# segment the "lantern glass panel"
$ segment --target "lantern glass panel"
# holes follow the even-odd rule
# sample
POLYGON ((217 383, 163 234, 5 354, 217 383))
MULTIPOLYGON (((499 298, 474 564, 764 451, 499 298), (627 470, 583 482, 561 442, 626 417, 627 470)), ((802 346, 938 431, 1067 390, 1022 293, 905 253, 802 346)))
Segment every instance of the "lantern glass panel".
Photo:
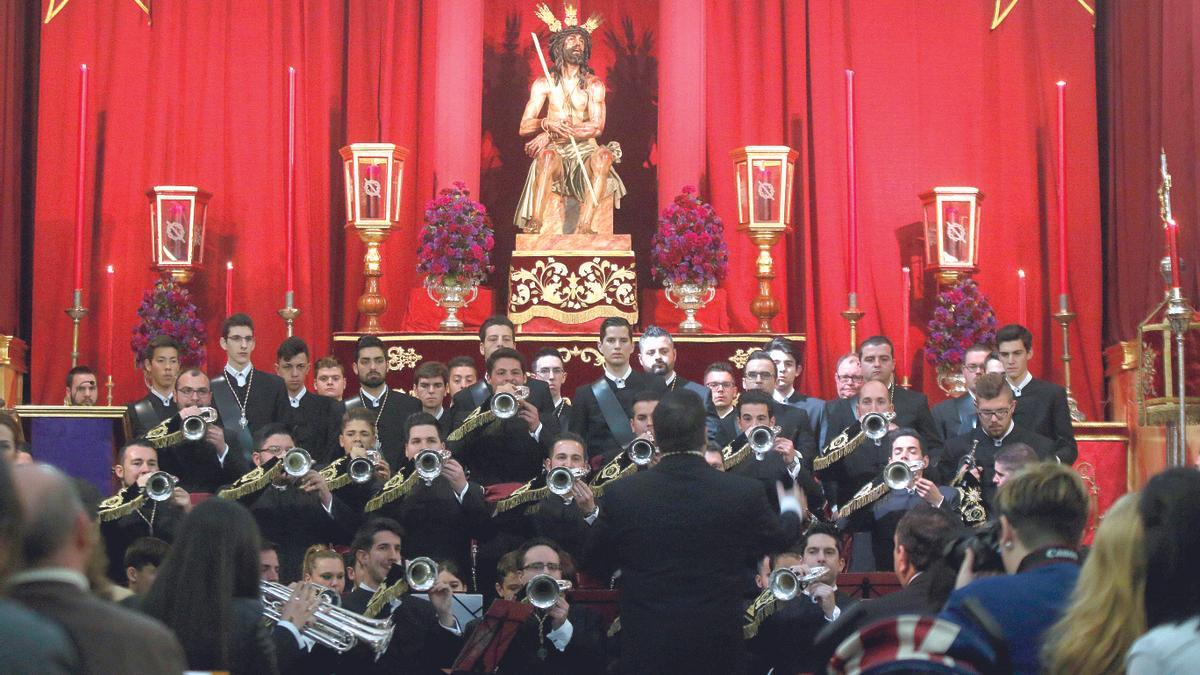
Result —
POLYGON ((947 265, 971 264, 969 240, 972 223, 972 206, 971 201, 945 200, 940 202, 942 227, 941 232, 942 239, 940 263, 947 265))
POLYGON ((159 213, 159 224, 161 228, 159 256, 163 264, 189 263, 191 256, 190 245, 193 238, 192 227, 192 200, 185 198, 177 198, 165 197, 160 200, 159 213))
POLYGON ((750 223, 750 216, 748 211, 749 205, 749 196, 747 192, 746 173, 746 168, 747 164, 744 160, 735 164, 736 187, 737 191, 738 217, 738 223, 750 223))
POLYGON ((753 213, 753 221, 757 223, 782 224, 781 209, 781 202, 784 192, 781 188, 783 167, 781 160, 754 160, 752 169, 753 193, 751 202, 753 213))
POLYGON ((386 206, 387 169, 388 159, 381 157, 365 157, 361 156, 357 158, 358 189, 356 193, 359 199, 358 210, 363 219, 372 220, 385 219, 387 215, 384 210, 386 206))

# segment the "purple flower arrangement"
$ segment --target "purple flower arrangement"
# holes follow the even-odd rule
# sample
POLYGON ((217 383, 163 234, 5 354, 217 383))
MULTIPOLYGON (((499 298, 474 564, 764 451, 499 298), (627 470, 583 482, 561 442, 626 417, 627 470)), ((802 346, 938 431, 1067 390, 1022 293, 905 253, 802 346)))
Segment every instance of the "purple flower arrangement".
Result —
POLYGON ((455 182, 451 187, 441 190, 438 197, 427 203, 424 216, 425 223, 417 253, 417 271, 434 279, 450 278, 459 280, 463 283, 479 283, 492 271, 491 254, 494 244, 493 230, 490 224, 486 209, 482 204, 470 198, 470 194, 463 182, 455 182))
POLYGON ((987 298, 972 279, 966 279, 938 293, 937 305, 927 326, 927 338, 924 349, 926 361, 940 368, 960 368, 967 349, 976 343, 988 344, 994 341, 998 323, 995 313, 987 298))
POLYGON ((198 311, 187 288, 165 276, 156 281, 154 288, 145 292, 137 313, 140 322, 134 329, 130 346, 138 363, 148 356, 146 352, 151 339, 158 335, 170 335, 183 347, 179 356, 181 367, 200 367, 206 362, 205 330, 198 311))
POLYGON ((680 194, 661 212, 651 248, 652 276, 664 284, 675 285, 693 283, 714 287, 725 277, 728 266, 728 250, 723 237, 723 224, 710 204, 701 201, 695 186, 685 186, 680 194))

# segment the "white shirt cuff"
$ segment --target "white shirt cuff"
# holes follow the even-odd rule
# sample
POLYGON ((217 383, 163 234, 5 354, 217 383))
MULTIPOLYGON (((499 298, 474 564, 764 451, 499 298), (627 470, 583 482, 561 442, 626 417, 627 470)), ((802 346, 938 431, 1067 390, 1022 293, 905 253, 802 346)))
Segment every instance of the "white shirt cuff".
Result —
POLYGON ((219 465, 222 467, 224 466, 224 462, 228 454, 229 450, 229 445, 225 444, 222 450, 218 453, 217 457, 219 465))
POLYGON ((799 501, 794 495, 783 495, 779 501, 779 508, 780 514, 792 512, 800 516, 804 515, 799 501))
POLYGON ((325 505, 322 501, 322 506, 328 515, 329 514, 332 518, 332 512, 333 500, 331 495, 331 497, 328 505, 325 505))
POLYGON ((824 617, 827 623, 831 623, 837 620, 840 616, 841 612, 840 607, 835 605, 831 617, 824 617))
POLYGON ((540 441, 540 434, 542 430, 543 426, 539 421, 538 427, 534 431, 530 432, 531 437, 536 441, 540 441))
POLYGON ((799 474, 802 467, 802 463, 798 460, 793 464, 788 466, 787 469, 789 475, 794 481, 799 474))
POLYGON ((468 491, 471 485, 468 482, 460 492, 456 492, 455 496, 458 502, 462 504, 468 491))
POLYGON ((310 651, 315 644, 315 640, 302 635, 300 631, 292 622, 285 620, 280 620, 277 625, 284 628, 290 632, 296 640, 300 648, 306 651, 310 651))
POLYGON ((438 624, 440 627, 456 636, 461 636, 463 633, 462 629, 456 617, 454 617, 454 626, 446 626, 441 624, 439 619, 438 624))
POLYGON ((594 524, 599 515, 600 511, 599 505, 594 510, 592 514, 587 515, 584 519, 587 524, 590 525, 594 524))
POLYGON ((568 618, 560 627, 547 633, 547 637, 560 652, 564 652, 573 635, 573 626, 568 618))

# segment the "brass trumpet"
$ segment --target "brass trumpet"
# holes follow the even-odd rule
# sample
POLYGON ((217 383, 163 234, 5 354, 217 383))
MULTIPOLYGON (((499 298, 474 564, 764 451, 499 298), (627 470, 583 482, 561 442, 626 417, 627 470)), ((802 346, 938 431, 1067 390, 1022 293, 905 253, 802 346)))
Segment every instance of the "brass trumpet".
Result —
POLYGON ((284 456, 282 462, 284 471, 287 475, 298 478, 304 476, 310 472, 314 464, 313 460, 308 452, 304 448, 293 447, 284 456))
POLYGON ((557 579, 548 574, 543 573, 535 576, 528 581, 525 587, 526 600, 536 608, 545 610, 554 606, 561 595, 573 587, 569 580, 557 579))
POLYGON ((805 575, 801 576, 790 568, 780 568, 773 571, 770 576, 768 587, 772 594, 777 600, 784 601, 792 600, 809 585, 819 580, 829 572, 828 568, 821 566, 812 567, 805 575))
POLYGON ((648 466, 652 462, 654 455, 657 451, 657 446, 652 440, 645 438, 635 438, 629 445, 627 451, 628 456, 631 462, 638 466, 648 466))
POLYGON ((405 569, 405 580, 410 590, 416 592, 428 592, 435 585, 439 570, 435 561, 427 557, 418 557, 408 562, 405 569))
MULTIPOLYGON (((301 629, 301 634, 339 653, 345 653, 361 641, 370 647, 377 656, 386 651, 392 637, 394 628, 390 619, 384 620, 371 619, 345 609, 331 600, 327 594, 331 589, 315 584, 309 585, 319 587, 322 598, 310 623, 301 629)), ((263 606, 263 616, 277 623, 280 619, 283 605, 290 599, 292 592, 290 588, 281 584, 263 580, 260 584, 263 606)))
POLYGON ((772 449, 778 435, 783 430, 778 426, 771 427, 764 425, 757 425, 746 432, 747 443, 753 451, 756 460, 762 461, 772 449))
POLYGON ((894 417, 894 413, 885 413, 871 412, 863 416, 861 420, 861 425, 863 433, 877 444, 888 432, 888 428, 889 424, 894 417))
POLYGON ((916 460, 908 461, 899 460, 889 464, 884 468, 883 479, 886 485, 893 490, 907 489, 912 487, 915 482, 917 471, 924 469, 924 463, 916 460))
POLYGON ((502 420, 509 419, 517 415, 519 408, 519 404, 527 398, 529 394, 529 389, 527 386, 519 385, 514 388, 514 393, 502 392, 496 393, 492 398, 490 404, 490 410, 495 417, 502 420))
POLYGON ((172 475, 164 471, 158 471, 151 474, 148 478, 142 491, 148 499, 159 502, 170 500, 177 483, 177 479, 172 475))
POLYGON ((547 472, 546 485, 550 492, 564 498, 565 503, 569 504, 573 502, 571 495, 573 485, 576 479, 584 477, 587 472, 585 469, 572 469, 565 467, 557 467, 547 472))
POLYGON ((197 414, 185 417, 178 415, 170 417, 147 432, 145 436, 146 441, 155 448, 162 448, 176 445, 185 441, 194 442, 205 439, 209 425, 216 423, 218 416, 216 409, 209 407, 201 407, 197 414))
POLYGON ((442 450, 434 448, 428 448, 419 452, 414 459, 414 465, 417 475, 424 481, 427 486, 432 484, 433 480, 441 474, 443 465, 448 456, 446 452, 442 450))

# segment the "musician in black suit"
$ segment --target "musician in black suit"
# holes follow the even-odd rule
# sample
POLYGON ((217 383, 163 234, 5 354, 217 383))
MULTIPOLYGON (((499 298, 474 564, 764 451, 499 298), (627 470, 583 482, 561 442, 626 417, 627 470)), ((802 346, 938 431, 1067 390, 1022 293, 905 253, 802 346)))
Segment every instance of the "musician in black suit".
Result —
POLYGON ((322 464, 329 462, 341 455, 338 439, 344 407, 339 400, 317 395, 307 390, 306 381, 312 358, 307 345, 300 337, 292 336, 282 342, 276 352, 276 373, 284 382, 288 406, 283 422, 291 432, 298 447, 306 449, 317 463, 322 464))
POLYGON ((949 537, 960 528, 961 522, 955 515, 945 510, 926 505, 921 505, 906 511, 897 524, 894 536, 894 551, 893 568, 903 589, 899 591, 856 604, 843 612, 838 619, 824 628, 817 636, 815 663, 826 664, 839 644, 852 634, 880 620, 905 614, 930 615, 939 612, 950 590, 948 584, 940 592, 935 583, 933 567, 942 564, 942 552, 949 537))
POLYGON ((786 529, 798 529, 799 502, 793 496, 783 501, 787 528, 769 508, 761 486, 756 481, 715 471, 705 463, 704 408, 699 398, 689 391, 666 392, 654 412, 654 423, 662 458, 655 467, 609 483, 588 545, 589 557, 599 569, 621 569, 621 673, 743 673, 745 664, 742 624, 741 582, 747 555, 758 556, 783 550, 792 538, 786 529))
MULTIPOLYGON (((840 506, 850 499, 860 487, 878 476, 889 460, 891 447, 880 440, 864 439, 854 451, 832 465, 818 473, 830 502, 840 506)), ((844 406, 854 405, 853 417, 846 424, 854 424, 870 412, 896 417, 889 389, 879 380, 870 380, 863 385, 857 398, 832 401, 829 408, 831 421, 841 416, 840 410, 844 406)), ((894 418, 888 428, 899 428, 894 418)), ((941 475, 939 470, 930 474, 941 475)))
POLYGON ((802 458, 810 464, 818 449, 813 425, 806 410, 772 400, 778 375, 775 362, 767 351, 757 350, 750 354, 744 368, 742 385, 745 392, 757 390, 766 394, 771 404, 771 414, 781 431, 782 436, 791 440, 795 448, 802 458))
MULTIPOLYGON (((535 609, 518 630, 499 664, 498 672, 505 675, 598 675, 605 672, 605 661, 602 646, 602 619, 594 612, 580 605, 569 603, 566 593, 560 593, 555 604, 546 610, 535 609)), ((565 553, 552 539, 538 538, 525 542, 518 550, 523 584, 538 575, 547 575, 557 580, 569 580, 564 572, 565 553)))
POLYGON ((1055 454, 1060 462, 1070 465, 1076 461, 1078 453, 1066 391, 1062 386, 1045 380, 1034 378, 1027 368, 1033 354, 1031 331, 1023 326, 1013 324, 1002 327, 997 333, 997 351, 1005 368, 1006 377, 1016 399, 1016 409, 1014 420, 1017 425, 1053 441, 1056 447, 1055 454))
POLYGON ((142 358, 142 364, 145 378, 151 388, 146 396, 128 405, 127 413, 132 425, 133 437, 140 437, 166 419, 178 412, 173 393, 174 383, 179 371, 179 355, 181 348, 179 344, 173 337, 166 335, 158 335, 151 339, 142 358))
POLYGON ((997 374, 986 374, 979 378, 976 385, 978 404, 979 427, 972 432, 955 437, 948 442, 941 468, 941 475, 952 475, 972 447, 976 447, 975 460, 981 471, 980 479, 986 499, 990 500, 995 491, 994 470, 995 455, 1002 449, 1017 443, 1024 443, 1034 450, 1042 461, 1056 461, 1056 447, 1053 441, 1015 423, 1014 411, 1017 407, 1012 391, 1005 381, 1004 377, 997 374))
POLYGON ((276 375, 254 368, 251 359, 255 346, 253 322, 247 314, 237 313, 225 319, 222 325, 221 347, 227 353, 227 362, 221 374, 211 380, 214 403, 227 430, 239 439, 238 445, 245 451, 253 447, 253 433, 269 424, 282 422, 287 418, 289 406, 284 382, 276 375))
POLYGON ((436 361, 426 361, 418 365, 413 374, 414 392, 421 405, 421 411, 433 417, 436 421, 443 439, 451 432, 451 416, 449 410, 445 405, 449 375, 448 369, 443 363, 436 361))
MULTIPOLYGON (((348 655, 346 662, 355 666, 346 672, 437 674, 449 666, 461 648, 463 631, 454 616, 450 588, 445 582, 438 581, 429 593, 429 601, 403 594, 387 603, 375 618, 382 619, 391 618, 396 627, 390 645, 377 662, 367 650, 357 649, 348 655)), ((354 589, 343 597, 343 607, 358 614, 364 612, 373 595, 385 584, 394 566, 402 564, 401 545, 404 532, 399 524, 389 518, 374 518, 361 526, 355 534, 351 549, 362 575, 354 589)))
MULTIPOLYGON (((220 486, 231 482, 250 469, 249 463, 242 459, 242 452, 237 447, 237 440, 223 428, 218 412, 216 422, 206 425, 205 437, 198 440, 188 440, 177 434, 177 441, 158 448, 159 468, 177 477, 179 486, 189 492, 212 493, 220 486)), ((196 367, 180 374, 175 383, 174 396, 180 408, 176 421, 168 422, 168 429, 177 429, 184 418, 200 415, 201 409, 213 407, 209 377, 196 367)))
MULTIPOLYGON (((286 582, 298 580, 301 576, 302 561, 307 548, 316 543, 347 544, 361 519, 339 498, 331 492, 325 480, 318 471, 311 469, 305 476, 294 477, 282 471, 265 487, 236 497, 254 516, 264 539, 275 542, 280 564, 280 579, 286 582)), ((282 424, 268 424, 255 433, 254 464, 260 467, 272 459, 282 459, 295 445, 293 439, 282 424)))
POLYGON ((468 388, 478 381, 478 370, 475 362, 471 357, 460 355, 452 358, 446 363, 448 371, 447 393, 452 398, 460 391, 468 388))
MULTIPOLYGON (((480 343, 479 350, 485 363, 496 350, 502 348, 515 349, 515 326, 505 315, 493 315, 484 321, 479 330, 480 343)), ((485 378, 476 380, 469 386, 452 394, 452 418, 459 418, 478 408, 492 395, 492 389, 485 378), (464 391, 469 393, 465 396, 458 396, 464 391)), ((548 385, 540 379, 535 378, 524 383, 530 390, 528 399, 537 408, 540 414, 550 412, 554 406, 548 385)), ((452 424, 452 430, 457 426, 452 424)))
POLYGON ((690 381, 677 374, 675 367, 677 353, 671 333, 656 325, 650 325, 644 330, 637 343, 640 362, 645 372, 660 376, 667 391, 682 389, 693 391, 703 402, 709 399, 709 391, 702 384, 690 381))
POLYGON ((795 383, 803 371, 803 364, 800 358, 800 351, 792 341, 785 337, 777 336, 768 341, 763 347, 775 363, 777 371, 777 377, 772 395, 775 401, 803 409, 809 416, 810 430, 817 440, 824 423, 824 415, 825 401, 819 398, 807 395, 795 389, 795 383))
POLYGON ((558 432, 557 421, 550 406, 548 389, 539 381, 527 381, 524 357, 514 349, 502 347, 491 352, 487 359, 485 378, 488 396, 479 406, 472 406, 473 399, 469 389, 455 396, 449 446, 453 454, 471 473, 474 479, 485 486, 501 483, 524 483, 541 469, 541 463, 558 432), (519 402, 517 414, 507 419, 497 419, 490 411, 492 397, 499 392, 513 393, 519 385, 528 387, 528 398, 519 402), (539 390, 529 386, 531 382, 543 385, 539 390))
POLYGON ((975 429, 977 424, 975 392, 977 379, 983 372, 984 364, 991 349, 989 345, 977 344, 969 348, 964 355, 961 373, 966 391, 963 395, 943 401, 934 406, 931 412, 936 426, 943 439, 947 440, 956 436, 967 433, 975 429))
POLYGON ((563 396, 563 388, 567 379, 567 373, 561 356, 556 348, 548 347, 540 350, 534 357, 532 364, 534 377, 545 382, 550 391, 554 413, 559 422, 561 431, 570 431, 569 424, 571 416, 572 406, 570 398, 563 396))
POLYGON ((824 495, 821 485, 811 477, 812 459, 804 457, 797 449, 792 440, 781 432, 775 438, 773 446, 761 459, 747 445, 746 433, 758 426, 775 427, 778 423, 774 416, 774 411, 780 408, 766 392, 756 389, 745 392, 740 398, 735 408, 738 434, 728 451, 724 469, 733 473, 757 479, 762 483, 769 502, 774 509, 778 506, 777 483, 787 484, 795 481, 800 485, 808 499, 808 505, 813 510, 820 510, 824 504, 824 495))
POLYGON ((418 399, 402 391, 389 388, 386 382, 387 359, 385 345, 376 335, 361 336, 356 345, 355 360, 352 367, 360 383, 359 392, 343 401, 346 409, 361 407, 374 411, 376 415, 375 428, 381 451, 390 466, 397 467, 404 464, 405 423, 409 415, 420 410, 421 405, 418 399))
POLYGON ((708 440, 721 448, 731 443, 738 433, 734 403, 738 399, 737 372, 729 361, 719 361, 711 364, 706 368, 704 375, 704 384, 710 393, 706 406, 706 424, 708 440))
MULTIPOLYGON (((490 525, 490 507, 485 501, 482 486, 477 482, 469 481, 465 469, 457 460, 448 457, 443 460, 441 473, 428 484, 418 477, 407 492, 372 511, 370 515, 390 518, 400 523, 405 533, 405 547, 409 557, 425 556, 438 560, 451 560, 462 570, 471 570, 471 539, 482 540, 490 525)), ((413 475, 413 461, 420 452, 432 449, 446 454, 446 448, 440 427, 431 415, 421 412, 409 416, 406 450, 407 463, 396 482, 413 475)), ((386 488, 380 501, 389 498, 386 488)))
POLYGON ((571 429, 584 436, 592 463, 596 463, 595 457, 600 456, 603 462, 610 461, 633 437, 628 422, 634 396, 645 389, 662 390, 665 386, 661 378, 635 371, 629 363, 633 350, 632 328, 626 319, 609 317, 600 326, 598 349, 604 359, 603 374, 600 378, 576 389, 573 403, 571 429))
POLYGON ((177 528, 191 507, 190 497, 186 491, 177 486, 171 499, 163 501, 144 499, 133 509, 116 507, 138 498, 149 477, 159 469, 157 450, 144 441, 134 440, 125 444, 117 453, 117 463, 113 468, 113 473, 121 481, 121 492, 100 504, 100 530, 103 537, 108 560, 107 576, 119 585, 125 582, 126 576, 123 564, 125 549, 137 538, 151 536, 172 543, 177 528))

